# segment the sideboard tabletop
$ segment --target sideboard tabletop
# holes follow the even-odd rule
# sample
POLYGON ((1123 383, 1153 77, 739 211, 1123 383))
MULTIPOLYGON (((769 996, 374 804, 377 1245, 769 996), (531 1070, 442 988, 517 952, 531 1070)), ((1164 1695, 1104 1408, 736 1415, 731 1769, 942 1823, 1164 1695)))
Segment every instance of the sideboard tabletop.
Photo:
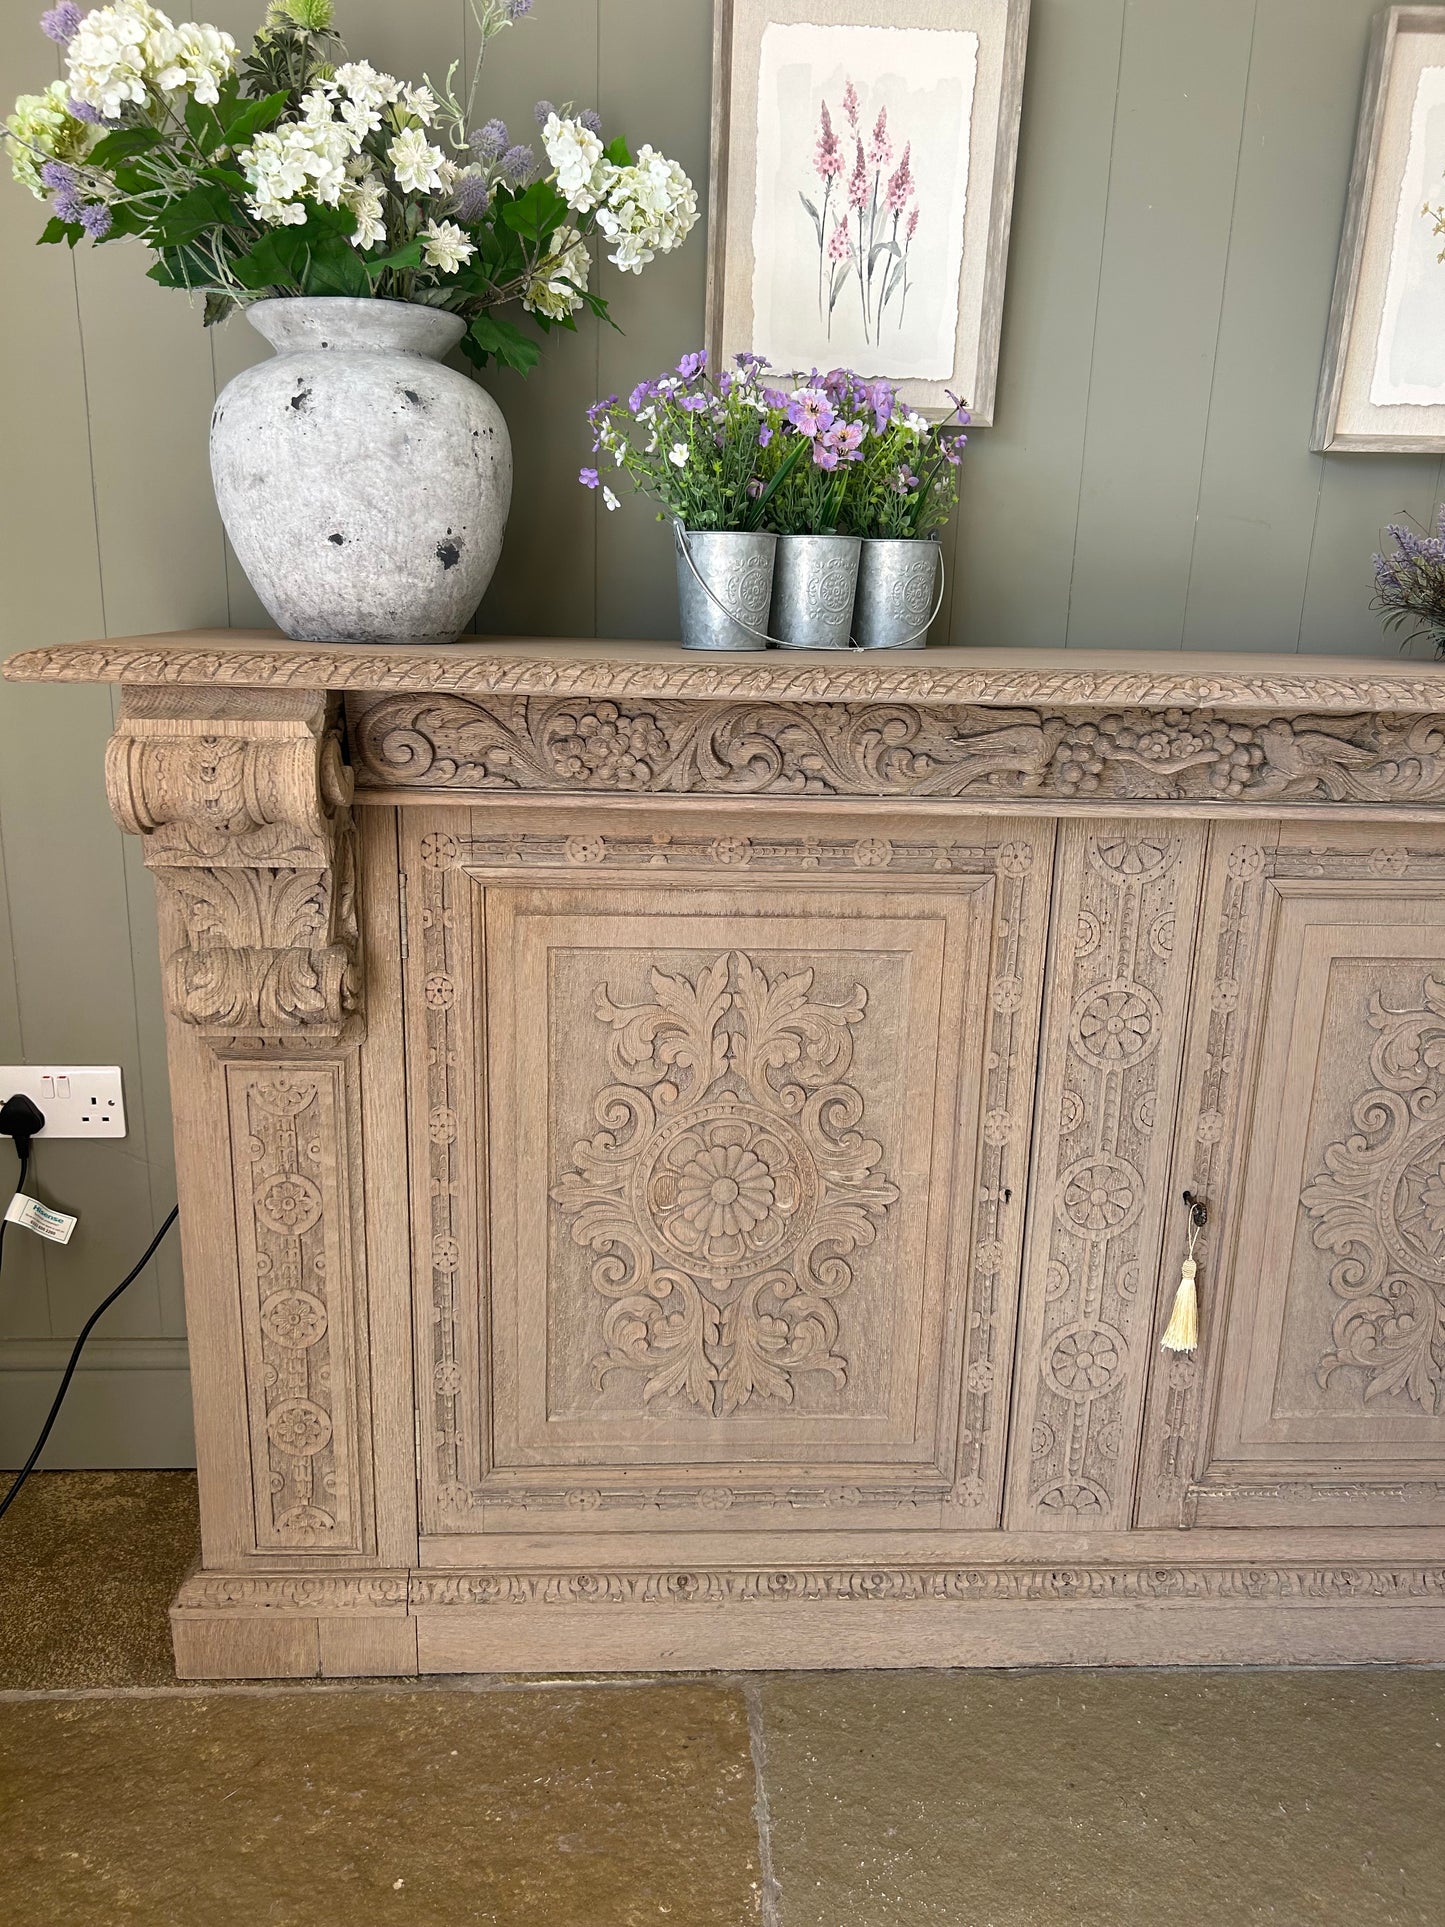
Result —
POLYGON ((1206 708, 1235 714, 1279 710, 1342 715, 1368 711, 1419 716, 1445 714, 1445 665, 1374 658, 1124 650, 1114 651, 935 647, 870 653, 786 651, 728 654, 683 651, 676 643, 499 637, 441 646, 381 646, 293 642, 270 631, 200 629, 48 646, 15 654, 4 667, 8 680, 171 686, 511 695, 662 697, 824 702, 889 701, 1003 708, 1041 704, 1064 710, 1126 705, 1153 710, 1206 708))

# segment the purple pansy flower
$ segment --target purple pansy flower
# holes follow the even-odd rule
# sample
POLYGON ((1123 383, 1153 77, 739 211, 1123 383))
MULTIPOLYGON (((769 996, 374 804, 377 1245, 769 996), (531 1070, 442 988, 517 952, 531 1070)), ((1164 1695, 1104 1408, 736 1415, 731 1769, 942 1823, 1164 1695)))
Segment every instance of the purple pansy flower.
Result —
POLYGON ((582 467, 579 472, 579 481, 582 486, 595 490, 600 486, 600 476, 597 469, 589 467, 582 467))
POLYGON ((705 370, 707 358, 705 351, 696 351, 684 355, 677 366, 677 373, 685 381, 692 381, 705 370))
POLYGON ((786 403, 786 416, 789 423, 810 439, 816 438, 825 432, 837 418, 828 396, 821 387, 805 387, 797 390, 786 403))

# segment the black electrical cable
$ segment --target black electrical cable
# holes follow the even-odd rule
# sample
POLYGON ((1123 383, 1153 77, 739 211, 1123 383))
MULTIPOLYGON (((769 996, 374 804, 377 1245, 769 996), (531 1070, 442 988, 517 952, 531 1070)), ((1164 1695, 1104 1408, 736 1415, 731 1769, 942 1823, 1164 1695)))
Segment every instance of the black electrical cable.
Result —
MULTIPOLYGON (((16 1187, 17 1194, 25 1191, 30 1161, 30 1154, 28 1148, 19 1152, 19 1175, 16 1187)), ((8 1220, 0 1215, 0 1265, 3 1265, 3 1252, 8 1220)))
MULTIPOLYGON (((76 1339, 55 1397, 30 1455, 0 1502, 0 1519, 4 1516, 33 1470, 45 1446, 77 1366, 81 1352, 93 1328, 103 1314, 141 1274, 179 1215, 177 1205, 171 1211, 138 1262, 122 1281, 94 1309, 76 1339)), ((22 1159, 22 1185, 28 1160, 22 1159)))

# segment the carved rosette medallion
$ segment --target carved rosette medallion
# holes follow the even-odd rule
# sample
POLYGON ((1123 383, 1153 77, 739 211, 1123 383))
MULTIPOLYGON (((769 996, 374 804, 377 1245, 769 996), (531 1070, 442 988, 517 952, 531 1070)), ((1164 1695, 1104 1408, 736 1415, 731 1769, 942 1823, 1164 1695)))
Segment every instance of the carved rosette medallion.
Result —
POLYGON ((757 1397, 792 1403, 801 1374, 824 1373, 841 1386, 848 1376, 837 1302, 853 1284, 852 1254, 872 1242, 899 1190, 882 1172, 883 1147, 862 1132, 865 1098, 849 1081, 855 1027, 865 1021, 866 992, 855 984, 840 1003, 816 996, 814 970, 770 972, 741 950, 716 957, 692 975, 650 971, 651 999, 625 1005, 605 985, 596 992, 596 1018, 608 1028, 611 1081, 594 1098, 595 1135, 578 1141, 551 1194, 574 1242, 592 1252, 591 1284, 606 1304, 592 1375, 600 1388, 619 1375, 638 1380, 642 1402, 673 1397, 715 1417, 732 1413, 757 1397))
POLYGON ((236 1063, 228 1069, 235 1146, 234 1178, 240 1246, 246 1375, 252 1406, 252 1448, 256 1465, 257 1547, 343 1551, 361 1548, 361 1507, 355 1485, 349 1337, 339 1179, 343 1127, 337 1067, 264 1069, 236 1063))
POLYGON ((1323 1387, 1340 1371, 1355 1367, 1363 1402, 1396 1395, 1433 1415, 1441 1409, 1445 1372, 1445 976, 1425 976, 1415 1005, 1397 1010, 1372 993, 1366 1016, 1376 1038, 1369 1059, 1374 1084, 1351 1105, 1352 1133, 1324 1150, 1323 1167, 1300 1194, 1317 1248, 1336 1255, 1329 1286, 1341 1302, 1332 1322, 1332 1344, 1320 1360, 1317 1377, 1323 1387))

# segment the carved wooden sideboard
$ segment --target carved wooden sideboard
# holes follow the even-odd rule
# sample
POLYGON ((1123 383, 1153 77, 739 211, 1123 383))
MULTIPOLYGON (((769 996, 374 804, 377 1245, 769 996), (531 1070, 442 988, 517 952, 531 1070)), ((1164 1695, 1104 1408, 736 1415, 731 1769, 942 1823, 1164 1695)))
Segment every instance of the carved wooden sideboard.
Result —
POLYGON ((686 656, 665 645, 493 642, 435 652, 314 646, 217 631, 35 651, 11 661, 11 677, 123 684, 107 784, 159 883, 205 1551, 172 1609, 178 1670, 194 1676, 572 1668, 1445 1658, 1445 670, 1374 662, 935 650, 880 658, 686 656), (1206 1199, 1198 1353, 1159 1347, 1186 1243, 1185 1189, 1206 1199))

